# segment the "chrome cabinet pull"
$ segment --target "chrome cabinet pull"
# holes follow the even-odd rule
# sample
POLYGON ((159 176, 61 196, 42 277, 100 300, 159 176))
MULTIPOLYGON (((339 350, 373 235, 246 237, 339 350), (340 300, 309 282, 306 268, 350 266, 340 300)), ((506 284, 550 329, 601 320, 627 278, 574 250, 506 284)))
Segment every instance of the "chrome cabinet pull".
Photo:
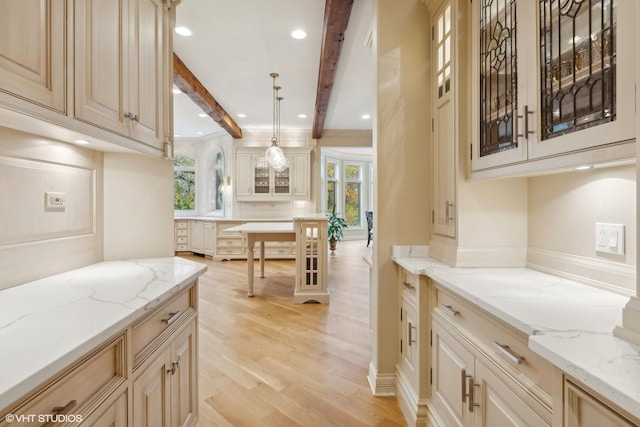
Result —
POLYGON ((168 373, 171 373, 171 375, 174 375, 177 369, 179 369, 181 366, 181 362, 179 358, 177 361, 175 361, 171 362, 170 367, 166 369, 167 374, 168 373))
POLYGON ((454 219, 451 215, 451 207, 452 209, 454 205, 448 200, 446 200, 445 205, 445 223, 448 224, 449 222, 454 220, 454 219))
POLYGON ((528 105, 524 105, 523 108, 523 116, 517 115, 517 119, 522 119, 524 120, 523 127, 523 134, 517 134, 517 137, 524 137, 526 141, 527 140, 529 135, 534 133, 534 131, 529 131, 529 115, 533 115, 534 113, 535 112, 529 110, 528 105))
POLYGON ((461 399, 464 404, 466 401, 467 396, 466 387, 466 382, 467 378, 466 371, 467 370, 463 369, 461 371, 461 399))
POLYGON ((458 315, 459 315, 459 311, 453 309, 451 305, 446 305, 443 303, 442 302, 441 307, 444 309, 452 316, 454 317, 458 315))
POLYGON ((493 342, 496 347, 500 352, 502 354, 510 361, 516 364, 520 364, 526 359, 522 356, 520 356, 516 354, 510 349, 508 345, 503 345, 496 341, 493 342))
POLYGON ((481 405, 474 403, 474 387, 479 386, 478 384, 474 384, 473 378, 470 376, 468 376, 468 387, 469 391, 468 396, 469 400, 468 401, 468 408, 469 412, 473 412, 474 407, 478 407, 481 405))
POLYGON ((411 346, 411 344, 417 342, 417 340, 413 338, 412 330, 414 329, 418 329, 410 322, 408 322, 408 345, 411 346))
POLYGON ((414 286, 410 283, 409 282, 405 282, 403 281, 402 283, 404 287, 411 290, 415 290, 415 286, 414 286))
POLYGON ((167 326, 172 324, 178 318, 181 313, 181 311, 177 311, 173 313, 170 313, 168 318, 164 319, 160 320, 167 325, 167 326))

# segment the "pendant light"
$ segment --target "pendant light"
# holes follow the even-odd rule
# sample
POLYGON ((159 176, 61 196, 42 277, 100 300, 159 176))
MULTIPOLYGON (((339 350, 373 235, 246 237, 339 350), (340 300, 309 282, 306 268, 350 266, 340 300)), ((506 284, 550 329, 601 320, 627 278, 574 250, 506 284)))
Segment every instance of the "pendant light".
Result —
POLYGON ((265 158, 267 162, 275 171, 279 172, 283 171, 288 167, 287 160, 282 149, 279 147, 278 142, 280 138, 280 103, 283 98, 278 96, 278 93, 281 87, 276 85, 276 79, 279 75, 276 73, 271 73, 270 75, 273 79, 273 134, 271 140, 271 146, 265 151, 265 158))

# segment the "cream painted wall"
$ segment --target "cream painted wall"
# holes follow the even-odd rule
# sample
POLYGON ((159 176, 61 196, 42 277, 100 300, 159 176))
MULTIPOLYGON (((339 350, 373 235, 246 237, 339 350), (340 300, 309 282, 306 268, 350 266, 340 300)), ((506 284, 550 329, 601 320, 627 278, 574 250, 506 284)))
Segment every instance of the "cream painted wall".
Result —
MULTIPOLYGON (((528 178, 528 227, 529 251, 548 251, 561 254, 569 265, 557 267, 571 274, 580 275, 580 270, 570 264, 583 263, 594 263, 608 274, 604 277, 593 277, 597 272, 589 274, 592 279, 636 292, 635 271, 637 249, 636 230, 636 170, 635 165, 622 166, 528 178), (621 256, 602 254, 595 251, 595 222, 625 224, 625 242, 626 254, 621 256)), ((547 263, 542 267, 554 268, 555 264, 547 263)))
POLYGON ((173 208, 173 163, 169 160, 163 160, 137 154, 104 153, 104 260, 174 256, 173 208))
POLYGON ((372 328, 374 332, 370 381, 375 393, 383 378, 388 378, 394 374, 398 348, 397 270, 391 259, 391 245, 427 245, 431 231, 430 216, 431 185, 429 166, 429 147, 430 125, 428 117, 430 95, 428 82, 429 36, 430 21, 427 10, 419 0, 387 1, 375 1, 374 11, 376 24, 374 42, 376 57, 375 71, 376 91, 376 113, 373 135, 374 160, 376 167, 374 207, 376 235, 373 252, 374 262, 372 300, 374 315, 372 328))
POLYGON ((4 195, 0 201, 0 272, 0 289, 13 286, 72 269, 98 262, 101 258, 100 223, 102 153, 18 131, 0 127, 0 193, 4 195), (65 209, 45 209, 45 191, 66 193, 67 205, 65 209))

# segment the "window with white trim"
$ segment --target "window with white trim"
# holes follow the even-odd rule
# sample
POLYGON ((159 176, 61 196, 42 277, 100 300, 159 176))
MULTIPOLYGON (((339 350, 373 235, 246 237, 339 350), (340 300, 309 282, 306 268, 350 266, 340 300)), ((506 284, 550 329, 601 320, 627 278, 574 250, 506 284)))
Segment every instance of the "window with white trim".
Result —
POLYGON ((174 168, 174 211, 196 211, 196 164, 195 159, 184 155, 176 155, 173 160, 174 168))

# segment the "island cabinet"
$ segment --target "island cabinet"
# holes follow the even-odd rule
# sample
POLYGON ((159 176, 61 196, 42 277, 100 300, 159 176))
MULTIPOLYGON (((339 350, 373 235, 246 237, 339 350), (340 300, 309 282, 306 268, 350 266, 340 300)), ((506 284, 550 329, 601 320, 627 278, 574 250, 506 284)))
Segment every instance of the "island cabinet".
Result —
POLYGON ((552 425, 552 379, 556 372, 551 364, 528 349, 526 336, 480 309, 435 285, 437 304, 432 313, 432 394, 431 401, 436 425, 442 426, 518 426, 547 427, 552 425))
POLYGON ((283 148, 289 166, 282 171, 277 171, 269 166, 264 156, 265 148, 239 148, 235 155, 235 192, 237 201, 268 201, 307 200, 310 196, 310 148, 283 148))
POLYGON ((197 418, 197 376, 198 370, 197 339, 197 281, 190 285, 108 340, 14 404, 0 411, 0 427, 10 427, 11 418, 7 419, 9 413, 22 426, 68 425, 125 427, 129 426, 168 427, 179 426, 186 427, 195 425, 197 418), (53 419, 58 421, 46 424, 53 419))
POLYGON ((400 306, 399 335, 400 341, 399 346, 398 363, 396 367, 396 393, 399 405, 409 425, 426 425, 427 419, 427 402, 431 395, 430 377, 431 353, 429 332, 431 328, 431 315, 432 287, 428 278, 410 273, 403 268, 399 268, 399 296, 400 306))
POLYGON ((471 4, 471 35, 472 92, 471 97, 473 131, 471 141, 471 176, 480 178, 523 175, 565 169, 581 165, 634 159, 635 155, 635 92, 627 90, 636 84, 635 12, 636 2, 599 0, 590 2, 524 1, 504 1, 482 0, 471 4))

